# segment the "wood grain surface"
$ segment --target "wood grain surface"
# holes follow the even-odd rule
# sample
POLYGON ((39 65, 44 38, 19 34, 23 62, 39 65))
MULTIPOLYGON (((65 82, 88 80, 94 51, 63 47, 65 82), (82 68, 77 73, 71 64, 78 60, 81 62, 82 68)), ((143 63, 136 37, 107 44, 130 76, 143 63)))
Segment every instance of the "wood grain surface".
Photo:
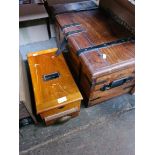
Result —
POLYGON ((134 5, 128 0, 100 0, 99 5, 100 8, 105 10, 111 13, 112 13, 113 16, 116 16, 123 21, 129 26, 134 29, 135 29, 135 5, 134 5))
POLYGON ((27 56, 28 56, 28 61, 32 80, 34 93, 35 97, 36 109, 38 114, 55 108, 60 107, 69 103, 76 101, 81 101, 82 97, 76 85, 68 68, 64 59, 63 55, 61 55, 57 57, 55 55, 55 51, 56 53, 57 49, 50 49, 42 51, 29 53, 27 56), (54 73, 54 72, 58 72, 60 75, 59 77, 51 80, 45 81, 43 79, 43 75, 54 73), (62 97, 65 97, 66 101, 63 101, 62 97), (59 101, 58 101, 60 98, 60 104, 59 101), (62 104, 61 102, 62 99, 62 104))
MULTIPOLYGON (((74 71, 76 77, 79 77, 79 85, 84 97, 84 101, 86 101, 86 105, 89 106, 99 103, 111 98, 131 91, 134 86, 135 80, 134 82, 135 49, 135 45, 133 41, 130 41, 116 45, 113 45, 109 47, 97 49, 97 48, 87 52, 82 53, 78 57, 77 52, 82 49, 109 42, 119 40, 117 39, 127 38, 133 36, 126 28, 119 24, 109 16, 103 11, 99 9, 95 10, 70 13, 67 13, 56 15, 56 22, 57 30, 59 33, 59 45, 68 32, 73 32, 81 28, 82 32, 71 35, 67 37, 69 50, 68 59, 70 59, 70 63, 71 67, 74 71), (104 91, 100 91, 100 88, 109 83, 113 81, 120 79, 124 77, 132 77, 134 79, 117 87, 104 91), (63 26, 74 23, 79 23, 81 26, 74 26, 66 28, 62 30, 63 26), (105 58, 102 58, 104 54, 105 58)), ((127 7, 123 5, 122 8, 127 7)))
MULTIPOLYGON (((63 37, 67 32, 75 30, 79 28, 79 26, 67 28, 62 32, 60 28, 64 26, 65 25, 73 23, 79 23, 81 28, 81 29, 85 30, 81 33, 76 34, 68 37, 68 43, 71 55, 70 53, 69 55, 70 57, 73 61, 72 68, 75 68, 74 64, 78 65, 78 71, 80 70, 80 66, 79 57, 76 56, 76 52, 81 49, 90 47, 96 45, 102 44, 103 43, 120 39, 132 36, 132 34, 123 27, 117 23, 109 17, 107 17, 104 13, 99 10, 94 10, 90 11, 86 11, 74 13, 69 13, 61 14, 56 16, 57 21, 56 26, 60 35, 59 36, 59 45, 63 38, 63 37)), ((120 66, 120 68, 124 66, 134 65, 134 43, 126 43, 128 44, 124 44, 105 49, 95 50, 92 52, 84 54, 81 54, 80 58, 85 59, 85 60, 81 61, 85 63, 88 62, 87 66, 85 66, 86 70, 89 69, 88 73, 90 78, 101 75, 102 73, 106 71, 106 67, 110 66, 117 67, 114 65, 120 66), (99 55, 103 53, 107 55, 107 60, 103 61, 105 60, 100 59, 99 55)))
POLYGON ((110 47, 105 48, 98 50, 84 53, 80 55, 80 57, 82 65, 82 69, 86 71, 91 82, 93 78, 100 77, 104 75, 112 73, 120 70, 134 66, 135 62, 135 59, 134 43, 125 43, 123 44, 117 45, 110 47), (107 55, 106 56, 106 59, 104 59, 100 56, 103 54, 107 55))

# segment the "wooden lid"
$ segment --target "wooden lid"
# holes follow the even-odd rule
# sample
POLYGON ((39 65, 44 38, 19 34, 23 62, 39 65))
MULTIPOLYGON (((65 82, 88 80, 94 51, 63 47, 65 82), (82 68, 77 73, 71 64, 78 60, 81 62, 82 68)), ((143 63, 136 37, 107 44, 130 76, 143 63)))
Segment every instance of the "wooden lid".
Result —
POLYGON ((82 100, 82 97, 76 85, 68 68, 64 59, 63 55, 55 56, 55 52, 57 51, 57 48, 53 49, 50 49, 42 51, 29 53, 27 56, 31 75, 34 93, 36 106, 36 110, 38 114, 45 111, 61 106, 74 101, 81 100, 82 100))
POLYGON ((84 71, 90 79, 91 80, 94 78, 102 76, 106 74, 109 74, 117 71, 120 70, 128 68, 135 65, 135 47, 134 43, 130 42, 127 43, 124 43, 122 44, 109 47, 100 49, 101 50, 96 50, 84 53, 81 54, 80 57, 82 65, 84 71))

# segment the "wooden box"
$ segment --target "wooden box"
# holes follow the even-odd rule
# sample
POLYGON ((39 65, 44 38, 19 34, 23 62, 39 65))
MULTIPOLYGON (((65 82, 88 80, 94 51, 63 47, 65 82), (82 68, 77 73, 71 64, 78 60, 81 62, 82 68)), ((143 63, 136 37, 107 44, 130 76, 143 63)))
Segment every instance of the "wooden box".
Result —
MULTIPOLYGON (((116 96, 126 93, 130 92, 134 85, 134 75, 135 71, 134 67, 135 61, 134 36, 132 32, 121 24, 116 22, 110 15, 99 8, 97 9, 78 11, 71 11, 66 5, 66 12, 61 12, 61 6, 59 10, 57 6, 56 9, 60 11, 58 12, 55 15, 55 21, 57 36, 57 41, 61 50, 62 41, 66 40, 67 44, 67 48, 69 49, 67 60, 72 70, 81 90, 83 94, 86 106, 90 106, 99 103, 116 96)), ((74 8, 76 8, 76 2, 74 8)))
POLYGON ((37 114, 39 114, 46 124, 47 125, 54 123, 56 121, 64 120, 78 115, 80 110, 80 102, 81 104, 82 97, 76 85, 68 68, 64 59, 63 55, 59 55, 58 57, 55 56, 55 52, 57 51, 56 47, 55 49, 50 49, 37 52, 28 53, 28 61, 31 75, 34 93, 35 98, 36 110, 37 114))
POLYGON ((103 49, 91 51, 83 53, 80 55, 81 63, 82 68, 81 66, 80 81, 79 79, 81 89, 83 90, 83 96, 85 97, 85 101, 87 106, 93 105, 99 103, 116 96, 126 93, 130 92, 133 88, 135 83, 134 76, 135 78, 134 59, 134 48, 132 43, 128 41, 128 43, 121 44, 110 47, 105 48, 103 49))

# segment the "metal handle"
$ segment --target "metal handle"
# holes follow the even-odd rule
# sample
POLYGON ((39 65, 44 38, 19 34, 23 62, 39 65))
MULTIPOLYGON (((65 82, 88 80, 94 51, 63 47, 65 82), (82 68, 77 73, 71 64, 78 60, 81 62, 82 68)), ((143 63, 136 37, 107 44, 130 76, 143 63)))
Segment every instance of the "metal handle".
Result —
POLYGON ((56 123, 64 123, 70 120, 71 118, 71 116, 65 116, 61 118, 56 121, 56 123))
POLYGON ((50 74, 44 75, 43 76, 44 81, 52 80, 58 78, 59 78, 60 74, 61 73, 55 72, 50 74))
POLYGON ((128 78, 124 78, 116 80, 107 85, 105 85, 99 89, 102 91, 108 90, 112 88, 117 87, 124 84, 125 83, 130 81, 134 79, 134 77, 126 77, 128 78))
POLYGON ((78 107, 74 107, 74 108, 61 112, 53 115, 48 116, 44 118, 46 123, 46 121, 49 121, 59 119, 63 118, 61 117, 69 116, 74 113, 79 111, 78 107))

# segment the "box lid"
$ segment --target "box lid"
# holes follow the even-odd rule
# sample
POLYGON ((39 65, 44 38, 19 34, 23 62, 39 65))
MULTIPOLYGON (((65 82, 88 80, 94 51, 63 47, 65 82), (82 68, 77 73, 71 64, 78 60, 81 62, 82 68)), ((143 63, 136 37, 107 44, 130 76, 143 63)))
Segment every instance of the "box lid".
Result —
POLYGON ((65 37, 67 38, 69 46, 74 50, 71 51, 77 54, 79 50, 86 48, 88 48, 105 43, 115 41, 119 39, 128 38, 132 37, 133 35, 125 28, 116 22, 111 18, 110 18, 103 12, 98 10, 95 10, 91 11, 86 11, 74 13, 61 14, 56 16, 57 21, 60 26, 65 37))
POLYGON ((63 55, 55 56, 55 52, 57 51, 57 48, 53 48, 55 49, 50 49, 37 52, 32 52, 27 54, 32 81, 34 93, 35 98, 36 110, 38 114, 42 112, 47 111, 56 107, 58 107, 66 104, 72 102, 79 100, 82 100, 82 97, 74 81, 65 61, 63 55))
POLYGON ((108 74, 124 69, 134 66, 135 62, 135 46, 133 42, 129 42, 125 43, 109 47, 91 51, 83 53, 80 55, 80 59, 82 64, 82 67, 84 71, 87 75, 87 77, 91 80, 94 78, 104 76, 102 75, 108 74))

